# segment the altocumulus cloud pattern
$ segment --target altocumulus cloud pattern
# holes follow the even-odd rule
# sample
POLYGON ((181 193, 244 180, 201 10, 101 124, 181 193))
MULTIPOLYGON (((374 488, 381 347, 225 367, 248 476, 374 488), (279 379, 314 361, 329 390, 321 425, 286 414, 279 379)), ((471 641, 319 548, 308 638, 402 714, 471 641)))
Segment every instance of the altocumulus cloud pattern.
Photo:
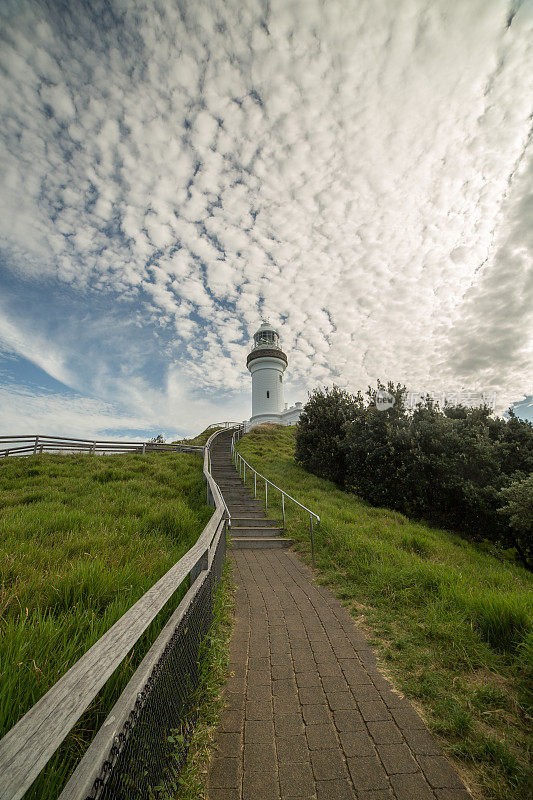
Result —
POLYGON ((305 391, 322 382, 363 389, 378 376, 437 391, 461 386, 496 393, 502 408, 531 392, 533 284, 531 278, 531 130, 533 86, 533 6, 532 2, 420 0, 293 0, 130 0, 47 2, 16 0, 2 3, 0 61, 1 256, 0 345, 4 358, 0 419, 4 428, 46 426, 47 431, 128 432, 156 427, 182 433, 219 418, 249 416, 249 377, 244 365, 250 337, 262 314, 280 327, 290 364, 287 400, 305 399, 305 391))

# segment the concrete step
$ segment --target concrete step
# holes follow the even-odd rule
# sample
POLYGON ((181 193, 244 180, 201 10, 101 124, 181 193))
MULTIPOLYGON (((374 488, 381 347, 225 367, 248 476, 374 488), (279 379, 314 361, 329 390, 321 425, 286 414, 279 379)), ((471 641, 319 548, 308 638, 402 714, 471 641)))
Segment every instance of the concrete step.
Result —
POLYGON ((282 528, 282 520, 268 519, 263 517, 257 518, 250 516, 243 516, 237 515, 232 517, 232 525, 234 528, 247 527, 263 527, 282 528))
POLYGON ((241 511, 236 511, 234 515, 232 512, 232 520, 237 520, 241 518, 246 518, 247 521, 253 521, 253 524, 259 525, 264 519, 264 510, 253 510, 245 509, 241 511))
POLYGON ((247 505, 249 506, 243 504, 239 505, 231 505, 228 503, 226 503, 228 510, 232 517, 237 516, 241 517, 245 515, 248 516, 255 513, 256 511, 264 517, 265 510, 259 506, 247 505))
POLYGON ((235 538, 230 538, 230 547, 234 549, 264 549, 287 548, 291 546, 293 542, 293 539, 279 537, 273 538, 261 538, 253 537, 247 538, 243 537, 235 538))
POLYGON ((248 503, 231 503, 226 501, 227 507, 232 517, 235 516, 242 516, 250 514, 248 513, 258 512, 264 515, 264 509, 258 504, 254 503, 251 501, 248 503))
POLYGON ((242 538, 265 538, 280 537, 284 530, 280 528, 258 527, 246 527, 240 528, 232 526, 231 529, 231 535, 233 539, 242 538))

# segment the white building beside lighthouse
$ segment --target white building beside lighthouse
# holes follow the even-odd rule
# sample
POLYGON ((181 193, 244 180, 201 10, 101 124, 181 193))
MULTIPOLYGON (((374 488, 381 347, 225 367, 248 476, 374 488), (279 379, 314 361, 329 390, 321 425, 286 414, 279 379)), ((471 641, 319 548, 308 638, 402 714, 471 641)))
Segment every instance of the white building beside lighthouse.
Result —
POLYGON ((267 422, 293 426, 298 420, 302 410, 302 403, 296 403, 293 407, 287 408, 284 398, 283 376, 288 364, 288 360, 279 343, 279 334, 268 322, 264 322, 255 333, 253 347, 247 358, 247 367, 252 377, 252 415, 247 425, 248 430, 256 425, 267 422))

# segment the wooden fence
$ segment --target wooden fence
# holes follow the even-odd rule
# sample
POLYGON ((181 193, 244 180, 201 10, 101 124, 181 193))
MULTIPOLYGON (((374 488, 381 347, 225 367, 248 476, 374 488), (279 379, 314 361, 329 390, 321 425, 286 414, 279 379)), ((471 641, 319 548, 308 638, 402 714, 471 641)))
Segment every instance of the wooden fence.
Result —
MULTIPOLYGON (((161 609, 183 582, 190 576, 191 587, 175 612, 172 624, 167 624, 110 713, 93 743, 61 794, 62 800, 80 800, 87 796, 99 766, 98 759, 120 729, 129 710, 132 690, 134 698, 143 677, 153 668, 162 649, 175 630, 177 617, 185 615, 203 571, 211 569, 214 556, 221 537, 227 534, 224 502, 218 486, 211 476, 209 452, 213 441, 222 432, 218 431, 211 435, 204 448, 181 448, 192 450, 204 450, 204 477, 207 483, 207 500, 216 509, 193 547, 104 634, 20 720, 0 741, 0 799, 5 800, 20 800, 114 671, 127 655, 161 609)), ((34 447, 40 447, 40 437, 33 437, 34 447)), ((69 442, 82 441, 61 439, 69 442)))
POLYGON ((96 440, 32 434, 33 435, 0 436, 0 458, 4 457, 38 455, 44 452, 65 453, 86 452, 92 454, 146 453, 151 452, 165 453, 172 452, 203 452, 203 447, 178 444, 163 444, 148 442, 132 442, 105 440, 96 440))

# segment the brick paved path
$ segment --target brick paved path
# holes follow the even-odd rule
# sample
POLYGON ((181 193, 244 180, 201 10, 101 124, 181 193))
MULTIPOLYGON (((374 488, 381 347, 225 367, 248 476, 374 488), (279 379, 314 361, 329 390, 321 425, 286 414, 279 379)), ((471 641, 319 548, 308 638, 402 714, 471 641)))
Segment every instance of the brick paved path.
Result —
POLYGON ((237 587, 235 628, 231 646, 231 668, 233 673, 225 688, 227 704, 215 737, 209 775, 209 800, 393 800, 468 800, 470 795, 409 703, 395 694, 377 669, 374 653, 350 616, 327 589, 314 585, 311 573, 293 552, 285 550, 239 550, 232 552, 237 587))

